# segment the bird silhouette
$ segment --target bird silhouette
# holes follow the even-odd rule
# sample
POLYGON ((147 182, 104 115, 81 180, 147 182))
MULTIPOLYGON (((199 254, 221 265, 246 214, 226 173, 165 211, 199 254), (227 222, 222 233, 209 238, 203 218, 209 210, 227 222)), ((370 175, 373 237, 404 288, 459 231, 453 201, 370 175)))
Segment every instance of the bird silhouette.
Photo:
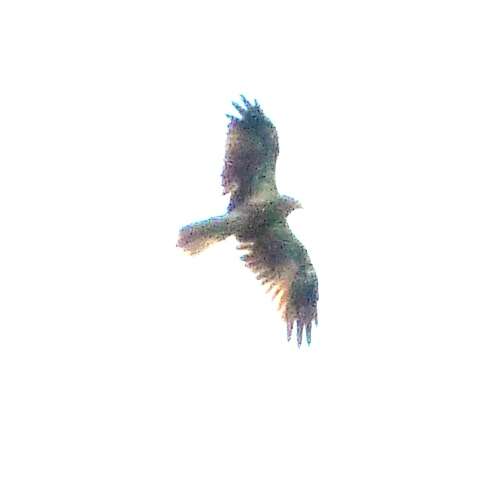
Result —
POLYGON ((287 337, 289 341, 295 325, 297 334, 297 345, 301 346, 304 329, 307 341, 310 345, 312 322, 317 322, 318 280, 307 251, 288 226, 287 217, 294 209, 301 208, 300 203, 291 197, 279 194, 275 180, 275 170, 279 147, 277 131, 271 121, 266 117, 257 101, 252 104, 242 95, 243 106, 233 103, 240 116, 227 115, 229 121, 222 178, 223 194, 231 195, 226 214, 190 224, 181 228, 177 245, 193 256, 212 244, 234 235, 239 243, 238 248, 245 252, 241 259, 252 270, 278 301, 282 316, 287 326, 287 337))

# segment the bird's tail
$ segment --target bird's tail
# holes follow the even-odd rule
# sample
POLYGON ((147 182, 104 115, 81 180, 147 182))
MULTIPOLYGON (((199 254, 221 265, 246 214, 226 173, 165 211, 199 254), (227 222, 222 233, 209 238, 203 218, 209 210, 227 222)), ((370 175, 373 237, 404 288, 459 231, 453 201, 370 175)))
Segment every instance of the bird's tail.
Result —
POLYGON ((234 233, 235 226, 233 220, 227 215, 215 217, 185 226, 180 231, 177 246, 183 249, 191 255, 198 254, 212 244, 223 240, 234 233))

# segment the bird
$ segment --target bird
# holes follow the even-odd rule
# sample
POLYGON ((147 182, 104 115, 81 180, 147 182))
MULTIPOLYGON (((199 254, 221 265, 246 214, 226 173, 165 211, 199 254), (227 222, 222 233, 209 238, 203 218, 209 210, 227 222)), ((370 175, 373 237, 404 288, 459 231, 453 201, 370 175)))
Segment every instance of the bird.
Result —
POLYGON ((236 102, 232 103, 238 115, 225 114, 229 120, 222 179, 223 195, 230 195, 229 203, 225 214, 189 224, 180 229, 177 245, 190 255, 197 255, 211 245, 232 236, 237 239, 239 249, 243 251, 241 259, 256 276, 278 302, 278 307, 286 324, 288 342, 296 325, 297 345, 301 346, 305 330, 307 345, 311 343, 312 321, 317 325, 318 279, 307 251, 291 230, 287 222, 288 215, 297 209, 302 208, 300 202, 289 196, 279 194, 275 179, 275 171, 279 148, 278 134, 274 125, 264 113, 256 100, 251 103, 241 94, 242 105, 236 102))

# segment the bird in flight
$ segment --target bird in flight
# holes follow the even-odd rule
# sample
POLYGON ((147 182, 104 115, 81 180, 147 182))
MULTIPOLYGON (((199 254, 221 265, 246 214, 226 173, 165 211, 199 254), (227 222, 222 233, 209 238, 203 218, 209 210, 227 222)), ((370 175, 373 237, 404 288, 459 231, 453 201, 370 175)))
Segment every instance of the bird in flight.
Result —
POLYGON ((318 283, 316 273, 306 250, 288 226, 287 217, 294 209, 301 208, 300 203, 291 197, 279 194, 275 180, 275 170, 279 147, 277 131, 272 123, 264 114, 257 101, 251 104, 241 95, 243 106, 233 103, 240 116, 227 115, 229 121, 222 178, 223 194, 231 195, 226 214, 190 224, 181 228, 177 245, 192 255, 199 253, 212 244, 234 235, 239 243, 238 248, 245 252, 241 259, 257 276, 279 302, 279 307, 287 326, 287 339, 291 339, 293 329, 296 324, 297 342, 301 346, 304 329, 308 345, 310 345, 312 322, 317 322, 318 283))

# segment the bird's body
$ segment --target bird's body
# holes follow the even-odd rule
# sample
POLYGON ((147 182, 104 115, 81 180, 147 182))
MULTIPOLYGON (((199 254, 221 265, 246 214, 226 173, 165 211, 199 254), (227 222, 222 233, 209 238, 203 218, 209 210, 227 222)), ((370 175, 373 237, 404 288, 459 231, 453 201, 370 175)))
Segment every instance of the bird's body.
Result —
POLYGON ((234 235, 240 243, 239 248, 247 252, 241 258, 246 264, 279 300, 279 305, 287 325, 287 332, 289 340, 295 323, 297 327, 297 343, 301 344, 304 326, 307 340, 310 344, 312 320, 317 323, 318 282, 316 274, 305 248, 293 234, 286 221, 287 216, 300 205, 295 199, 279 195, 275 181, 275 167, 278 154, 278 137, 274 126, 263 113, 258 103, 251 105, 243 96, 244 108, 234 103, 235 108, 240 112, 241 118, 230 116, 222 181, 224 194, 231 194, 227 214, 184 226, 180 232, 178 245, 191 254, 197 254, 213 243, 234 235))

